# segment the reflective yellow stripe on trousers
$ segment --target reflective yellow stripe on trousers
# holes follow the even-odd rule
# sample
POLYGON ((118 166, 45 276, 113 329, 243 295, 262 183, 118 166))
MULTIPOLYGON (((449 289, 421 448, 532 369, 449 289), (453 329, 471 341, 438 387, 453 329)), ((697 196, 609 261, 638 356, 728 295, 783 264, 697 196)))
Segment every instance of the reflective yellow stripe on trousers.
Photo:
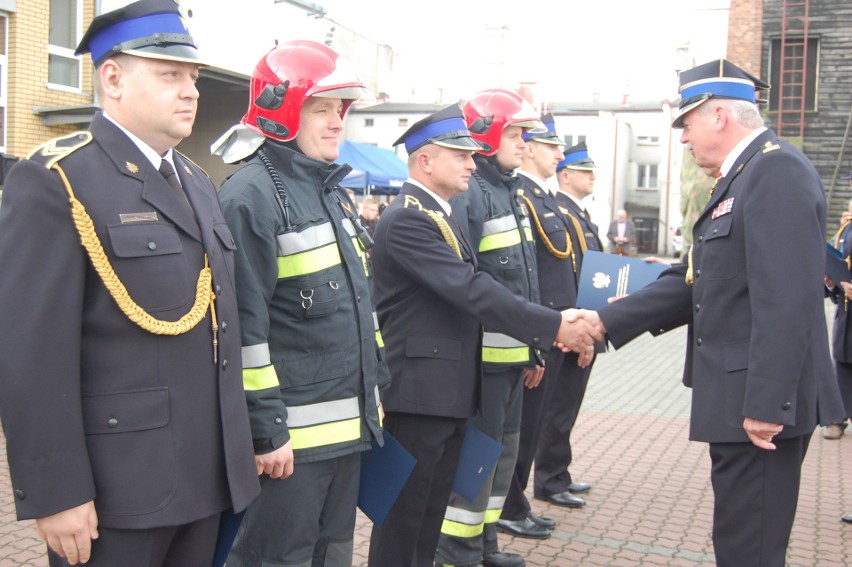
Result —
POLYGON ((485 513, 472 511, 450 506, 448 506, 445 513, 445 517, 442 524, 441 533, 449 536, 463 538, 470 538, 478 536, 483 533, 485 513))

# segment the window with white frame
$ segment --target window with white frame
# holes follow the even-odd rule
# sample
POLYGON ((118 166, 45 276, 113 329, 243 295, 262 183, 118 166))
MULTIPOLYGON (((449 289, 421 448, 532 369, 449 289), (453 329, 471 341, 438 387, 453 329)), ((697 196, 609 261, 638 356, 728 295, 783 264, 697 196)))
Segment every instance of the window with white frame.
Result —
POLYGON ((48 82, 50 86, 68 89, 79 90, 81 86, 81 58, 73 55, 81 35, 82 0, 50 0, 49 22, 48 69, 48 82))
POLYGON ((367 127, 373 127, 374 125, 374 118, 365 118, 364 122, 364 126, 367 127))
POLYGON ((640 189, 658 189, 658 164, 639 164, 637 167, 637 181, 636 186, 640 189))

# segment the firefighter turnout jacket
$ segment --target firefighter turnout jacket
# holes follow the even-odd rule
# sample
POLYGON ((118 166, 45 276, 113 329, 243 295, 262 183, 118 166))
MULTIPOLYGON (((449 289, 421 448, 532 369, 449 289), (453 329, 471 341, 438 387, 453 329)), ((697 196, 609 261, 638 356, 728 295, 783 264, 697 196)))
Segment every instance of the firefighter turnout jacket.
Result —
MULTIPOLYGON (((535 249, 528 211, 516 194, 517 176, 500 171, 493 159, 476 154, 474 158, 476 170, 470 180, 468 191, 452 200, 453 214, 472 244, 477 256, 478 270, 486 272, 515 294, 536 303, 540 302, 538 278, 535 261, 535 249)), ((483 335, 482 360, 485 371, 498 371, 507 369, 532 366, 539 360, 537 352, 527 345, 504 334, 493 332, 486 328, 483 335)))
POLYGON ((309 159, 291 145, 267 140, 245 165, 223 184, 220 195, 225 215, 237 245, 236 282, 242 332, 243 378, 256 454, 270 453, 292 439, 296 463, 320 461, 371 448, 372 439, 382 442, 378 392, 389 384, 389 374, 384 360, 383 345, 371 299, 371 273, 366 251, 371 243, 360 226, 357 210, 339 183, 352 168, 309 159))

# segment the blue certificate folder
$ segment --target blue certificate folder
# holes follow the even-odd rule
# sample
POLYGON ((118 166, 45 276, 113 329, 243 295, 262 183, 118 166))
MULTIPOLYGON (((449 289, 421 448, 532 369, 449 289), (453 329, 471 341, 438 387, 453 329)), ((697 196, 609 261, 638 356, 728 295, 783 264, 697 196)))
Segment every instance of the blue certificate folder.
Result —
POLYGON ((588 250, 583 257, 578 290, 577 307, 596 310, 607 305, 608 298, 632 293, 644 287, 656 279, 668 266, 664 264, 646 262, 642 259, 588 250))
POLYGON ((852 275, 842 253, 827 242, 826 247, 826 261, 825 274, 835 283, 852 280, 852 275))
POLYGON ((503 445, 473 426, 469 426, 464 438, 453 484, 453 491, 470 501, 475 500, 484 482, 490 475, 494 469, 503 450, 503 445))
POLYGON ((383 432, 384 444, 381 448, 374 441, 372 450, 361 453, 361 469, 358 502, 358 506, 370 519, 377 526, 382 524, 415 466, 416 460, 400 443, 386 432, 383 432))

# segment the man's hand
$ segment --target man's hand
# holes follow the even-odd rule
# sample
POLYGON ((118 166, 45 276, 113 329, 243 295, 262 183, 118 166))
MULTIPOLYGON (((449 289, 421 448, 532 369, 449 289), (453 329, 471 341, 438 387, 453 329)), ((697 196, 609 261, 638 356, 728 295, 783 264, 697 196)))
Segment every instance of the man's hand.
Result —
POLYGON ((563 318, 562 323, 556 337, 556 345, 564 351, 571 351, 582 353, 590 347, 593 347, 595 341, 603 339, 603 334, 599 333, 595 327, 583 318, 580 310, 574 309, 569 309, 562 312, 563 318))
POLYGON ((542 381, 544 370, 544 366, 537 365, 534 367, 525 369, 523 374, 524 384, 526 388, 531 389, 538 387, 542 381))
POLYGON ((293 473, 294 467, 294 458, 291 440, 284 445, 272 452, 255 456, 256 467, 258 476, 265 473, 274 479, 283 479, 288 477, 293 473))
POLYGON ((35 519, 38 536, 47 543, 52 550, 61 557, 66 558, 69 564, 87 563, 91 556, 91 540, 99 538, 97 528, 98 520, 93 500, 76 507, 46 517, 35 519))
POLYGON ((852 299, 852 283, 843 281, 838 283, 839 284, 843 290, 846 297, 850 299, 852 299))
POLYGON ((779 434, 783 430, 783 425, 765 422, 746 417, 743 422, 743 426, 749 438, 753 444, 759 448, 769 450, 775 450, 776 446, 771 442, 775 435, 779 434))

